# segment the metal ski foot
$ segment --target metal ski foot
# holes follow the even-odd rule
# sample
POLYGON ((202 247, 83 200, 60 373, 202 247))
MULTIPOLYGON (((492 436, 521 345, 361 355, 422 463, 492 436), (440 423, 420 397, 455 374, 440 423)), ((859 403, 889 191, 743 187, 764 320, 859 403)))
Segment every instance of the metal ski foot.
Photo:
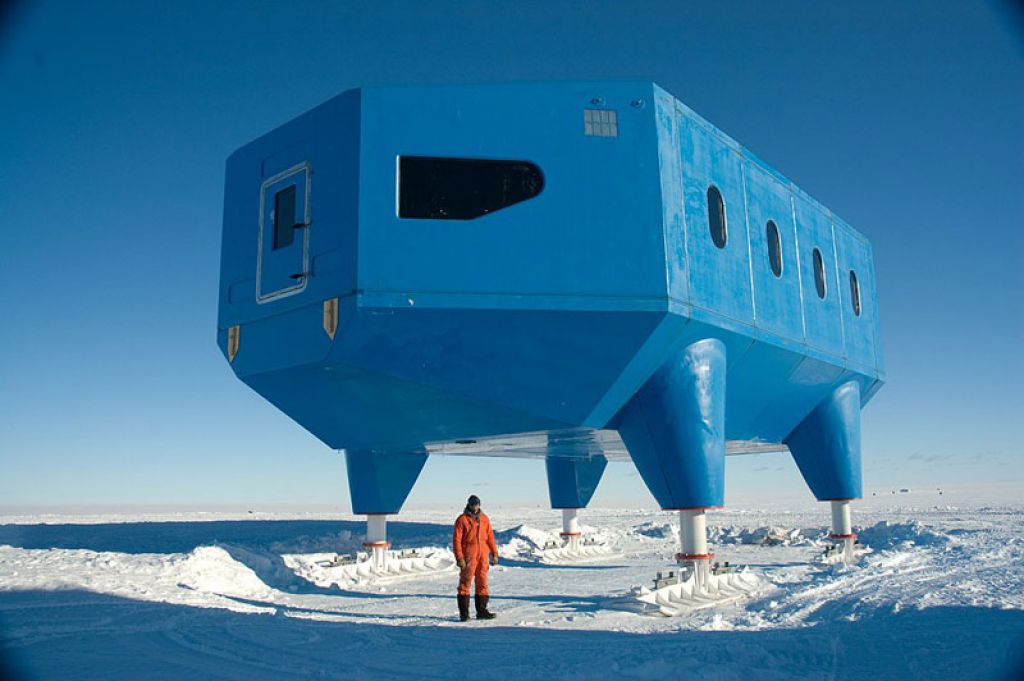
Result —
POLYGON ((644 614, 667 616, 676 616, 704 608, 717 607, 738 601, 755 594, 763 588, 765 582, 762 577, 746 568, 737 570, 729 566, 717 565, 713 568, 708 568, 705 574, 701 566, 684 568, 678 572, 658 573, 653 590, 642 587, 635 588, 632 595, 645 607, 644 614))
POLYGON ((607 558, 618 555, 612 547, 588 538, 580 541, 578 537, 570 537, 568 541, 560 545, 555 542, 549 542, 540 550, 536 552, 539 562, 546 564, 567 564, 585 562, 607 558))
POLYGON ((371 586, 449 573, 456 571, 456 560, 450 551, 443 549, 378 550, 358 552, 353 559, 352 554, 312 554, 283 556, 286 564, 301 576, 322 587, 335 585, 345 588, 353 586, 371 586))
POLYGON ((820 562, 828 565, 839 564, 854 565, 864 556, 872 552, 872 549, 859 543, 856 538, 838 538, 829 537, 834 542, 826 547, 819 558, 820 562))

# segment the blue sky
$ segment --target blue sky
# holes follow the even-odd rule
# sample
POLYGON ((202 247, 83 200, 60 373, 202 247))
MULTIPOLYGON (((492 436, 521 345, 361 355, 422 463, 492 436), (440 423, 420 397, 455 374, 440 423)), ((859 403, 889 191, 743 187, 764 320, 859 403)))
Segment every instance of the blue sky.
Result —
MULTIPOLYGON (((784 173, 864 233, 874 243, 888 384, 863 413, 866 489, 1024 482, 1024 458, 1017 429, 1024 412, 1024 235, 1024 34, 1003 5, 983 3, 651 3, 363 3, 149 2, 113 3, 23 3, 0 33, 0 204, 4 217, 0 265, 0 505, 71 504, 348 504, 342 460, 236 380, 214 344, 224 161, 236 147, 348 88, 381 83, 643 78, 655 81, 784 173)), ((458 505, 470 490, 505 505, 547 503, 542 462, 444 459, 429 462, 408 505, 458 505)), ((766 492, 810 497, 789 458, 777 455, 729 460, 727 490, 729 504, 766 492)), ((593 503, 655 507, 631 465, 611 465, 593 503)))

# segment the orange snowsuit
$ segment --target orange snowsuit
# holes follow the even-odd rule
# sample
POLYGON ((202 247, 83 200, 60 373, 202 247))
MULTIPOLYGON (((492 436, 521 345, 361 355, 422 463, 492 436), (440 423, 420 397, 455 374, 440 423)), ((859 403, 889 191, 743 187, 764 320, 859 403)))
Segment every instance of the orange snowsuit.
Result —
POLYGON ((475 594, 482 596, 488 595, 487 580, 490 554, 499 556, 489 517, 481 511, 477 519, 467 511, 460 515, 455 522, 454 528, 453 545, 455 555, 458 560, 465 560, 466 565, 461 571, 457 595, 468 596, 470 592, 470 583, 475 579, 475 594))

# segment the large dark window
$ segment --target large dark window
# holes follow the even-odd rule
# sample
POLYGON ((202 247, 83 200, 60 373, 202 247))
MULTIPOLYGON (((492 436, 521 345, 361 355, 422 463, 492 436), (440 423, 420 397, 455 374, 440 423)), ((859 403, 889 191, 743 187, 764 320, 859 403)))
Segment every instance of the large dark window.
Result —
POLYGON ((855 316, 860 316, 861 312, 861 302, 859 282, 856 273, 852 270, 849 273, 850 280, 851 302, 855 316))
POLYGON ((538 196, 544 185, 543 175, 536 165, 527 161, 421 157, 404 156, 399 158, 399 217, 421 219, 470 220, 538 196))
POLYGON ((782 273, 783 267, 781 244, 781 237, 777 226, 772 220, 768 220, 766 227, 766 234, 768 250, 768 254, 771 270, 776 277, 780 277, 782 273))
POLYGON ((818 296, 823 299, 826 297, 826 283, 824 266, 822 254, 819 249, 814 248, 812 255, 815 285, 818 296))
POLYGON ((273 248, 278 249, 290 245, 294 240, 296 221, 295 213, 296 209, 296 186, 292 185, 275 193, 274 222, 274 241, 273 248))
POLYGON ((721 249, 725 247, 727 240, 727 232, 725 208, 722 196, 718 188, 712 185, 707 189, 707 200, 710 232, 715 246, 721 249))

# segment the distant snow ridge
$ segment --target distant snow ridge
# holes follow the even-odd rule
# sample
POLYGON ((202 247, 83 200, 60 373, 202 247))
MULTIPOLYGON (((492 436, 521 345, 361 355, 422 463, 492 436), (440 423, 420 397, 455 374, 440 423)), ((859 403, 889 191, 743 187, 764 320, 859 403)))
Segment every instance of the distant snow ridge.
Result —
POLYGON ((794 546, 810 544, 812 540, 807 535, 824 533, 822 531, 767 526, 755 528, 749 528, 730 526, 722 527, 710 527, 709 534, 709 541, 719 544, 730 544, 770 546, 794 546))
MULTIPOLYGON (((718 544, 778 546, 802 545, 811 543, 810 536, 817 534, 824 536, 826 529, 806 529, 765 526, 754 528, 730 526, 709 526, 708 531, 708 541, 718 544)), ((658 539, 678 541, 678 525, 650 521, 632 527, 628 533, 635 538, 658 539)))
MULTIPOLYGON (((560 547, 564 544, 559 530, 545 530, 523 524, 495 533, 495 539, 499 549, 499 555, 505 558, 531 561, 541 559, 546 547, 556 546, 560 547)), ((596 529, 588 526, 580 526, 585 537, 594 539, 600 544, 607 544, 611 542, 612 536, 609 532, 596 529)))
POLYGON ((659 539, 671 539, 675 540, 678 536, 678 526, 668 523, 660 523, 653 521, 649 521, 633 527, 630 534, 645 537, 659 539))
POLYGON ((298 554, 332 552, 345 552, 361 550, 363 540, 362 536, 357 536, 348 530, 343 530, 337 533, 315 536, 304 535, 284 541, 278 541, 273 543, 268 547, 270 551, 280 554, 298 554))
POLYGON ((559 537, 557 532, 547 531, 522 524, 511 528, 495 533, 495 540, 498 545, 500 556, 508 558, 524 558, 533 556, 538 550, 542 550, 548 542, 557 541, 559 537))
POLYGON ((949 542, 949 536, 932 530, 916 521, 911 521, 891 524, 887 521, 881 521, 870 527, 859 531, 858 535, 860 542, 877 550, 904 548, 911 545, 922 546, 941 546, 949 542))

